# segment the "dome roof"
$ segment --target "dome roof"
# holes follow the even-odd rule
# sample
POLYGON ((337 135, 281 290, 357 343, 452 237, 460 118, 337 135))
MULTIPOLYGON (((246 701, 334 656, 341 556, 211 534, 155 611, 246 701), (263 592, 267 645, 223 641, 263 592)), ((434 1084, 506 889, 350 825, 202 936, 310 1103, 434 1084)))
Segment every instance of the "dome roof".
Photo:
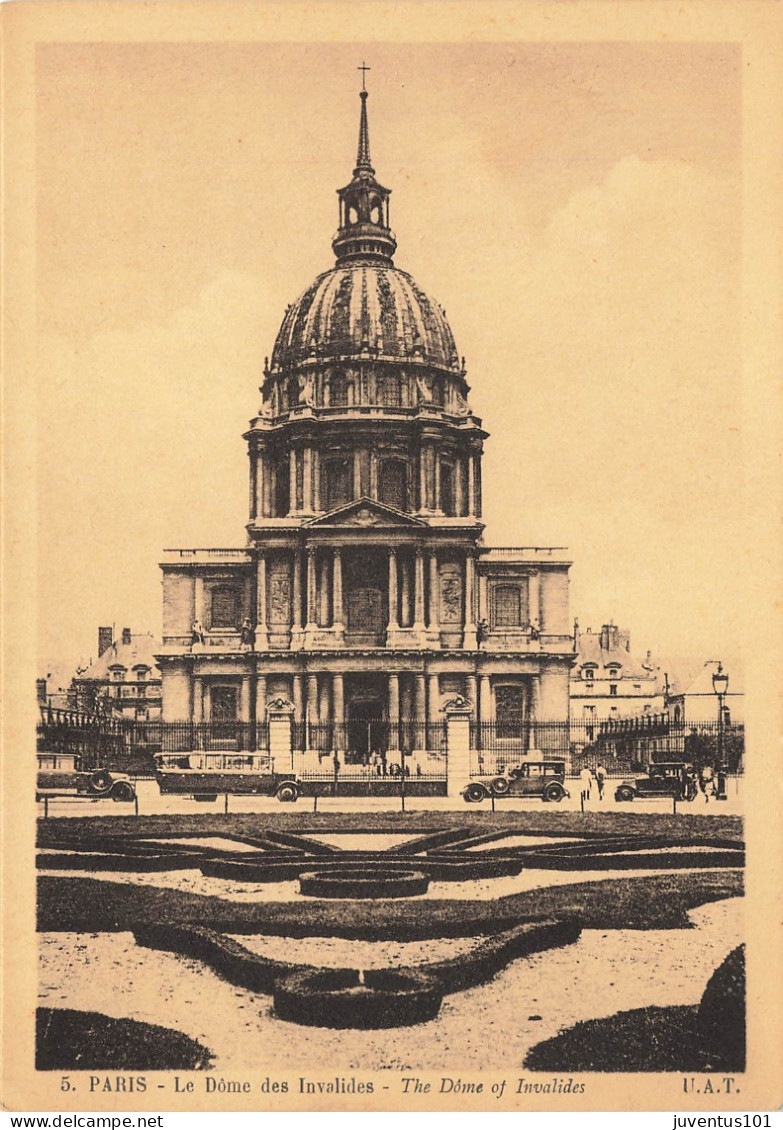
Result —
POLYGON ((342 358, 367 354, 386 359, 417 360, 441 369, 459 372, 459 359, 454 339, 443 310, 422 291, 411 277, 388 262, 354 260, 337 266, 319 276, 287 311, 275 342, 271 367, 273 371, 291 369, 312 356, 342 358))

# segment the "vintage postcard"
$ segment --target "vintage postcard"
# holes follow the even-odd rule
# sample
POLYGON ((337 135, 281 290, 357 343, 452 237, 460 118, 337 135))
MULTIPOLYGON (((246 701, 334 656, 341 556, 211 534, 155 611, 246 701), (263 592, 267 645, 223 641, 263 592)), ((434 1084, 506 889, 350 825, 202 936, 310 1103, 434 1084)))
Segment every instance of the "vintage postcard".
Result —
POLYGON ((8 1111, 704 1111, 775 1111, 781 1095, 780 571, 781 9, 775 3, 207 3, 23 3, 3 6, 5 436, 3 1104, 8 1111))

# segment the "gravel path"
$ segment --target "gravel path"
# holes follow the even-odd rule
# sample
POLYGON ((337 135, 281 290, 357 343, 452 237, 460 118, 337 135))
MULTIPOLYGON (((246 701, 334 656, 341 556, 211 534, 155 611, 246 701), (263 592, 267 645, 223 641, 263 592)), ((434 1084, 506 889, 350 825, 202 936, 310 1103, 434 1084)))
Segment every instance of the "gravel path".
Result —
MULTIPOLYGON (((79 935, 62 933, 40 934, 40 1003, 45 1006, 93 1010, 175 1028, 207 1045, 216 1054, 215 1071, 266 1073, 317 1070, 327 1063, 337 1071, 397 1069, 416 1070, 496 1070, 520 1065, 529 1047, 576 1023, 639 1007, 694 1004, 700 999, 709 976, 731 950, 744 940, 742 899, 730 899, 700 907, 689 914, 696 930, 644 931, 585 931, 576 944, 515 961, 488 984, 445 998, 438 1018, 424 1025, 388 1031, 338 1031, 302 1027, 277 1020, 271 1013, 271 998, 239 989, 219 979, 196 960, 137 947, 129 933, 79 935)), ((291 940, 287 960, 296 960, 297 952, 312 957, 311 945, 291 940)), ((333 954, 356 944, 327 938, 323 945, 333 954)), ((439 942, 426 946, 431 956, 439 942)))
MULTIPOLYGON (((198 870, 179 870, 168 872, 100 872, 64 869, 60 870, 40 870, 38 874, 44 876, 90 878, 99 881, 174 889, 196 895, 217 897, 230 902, 266 902, 321 901, 313 896, 304 896, 299 893, 298 879, 273 883, 256 883, 205 876, 198 870)), ((417 900, 491 900, 530 890, 559 885, 592 882, 621 878, 654 876, 668 874, 667 869, 601 870, 593 871, 560 871, 526 868, 516 876, 483 880, 451 881, 431 881, 427 893, 411 897, 417 900)), ((703 870, 699 868, 679 868, 677 874, 703 870)), ((304 860, 302 870, 308 869, 304 860)))

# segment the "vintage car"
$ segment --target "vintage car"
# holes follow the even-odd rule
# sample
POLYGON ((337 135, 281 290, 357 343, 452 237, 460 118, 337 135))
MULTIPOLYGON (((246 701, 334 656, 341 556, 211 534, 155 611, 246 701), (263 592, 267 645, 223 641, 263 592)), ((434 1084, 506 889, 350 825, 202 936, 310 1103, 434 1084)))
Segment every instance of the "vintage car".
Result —
POLYGON ((276 796, 281 802, 295 802, 301 794, 301 786, 294 772, 277 772, 267 752, 196 752, 159 753, 154 756, 156 781, 162 794, 189 794, 199 801, 214 801, 221 794, 276 796))
POLYGON ((563 760, 534 761, 530 760, 520 764, 508 770, 506 774, 490 778, 473 780, 462 791, 463 798, 469 802, 479 802, 491 796, 540 797, 542 801, 551 801, 558 802, 570 795, 564 784, 566 766, 563 760))
POLYGON ((44 752, 37 755, 38 764, 36 788, 36 798, 73 795, 93 799, 109 798, 118 802, 129 802, 135 799, 136 793, 133 783, 127 774, 111 771, 105 768, 82 769, 79 755, 71 753, 58 753, 44 752))
POLYGON ((688 764, 681 762, 663 762, 652 764, 648 768, 648 775, 630 780, 625 780, 615 789, 615 801, 631 801, 637 798, 674 798, 680 800, 693 801, 698 791, 695 775, 688 764))

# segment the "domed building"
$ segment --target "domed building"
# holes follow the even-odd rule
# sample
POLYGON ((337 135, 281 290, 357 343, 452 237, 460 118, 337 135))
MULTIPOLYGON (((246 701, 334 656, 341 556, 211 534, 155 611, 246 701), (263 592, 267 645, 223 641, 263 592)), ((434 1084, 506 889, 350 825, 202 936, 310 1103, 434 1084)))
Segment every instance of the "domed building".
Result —
POLYGON ((472 717, 471 744, 519 756, 531 748, 561 750, 565 731, 535 725, 536 721, 567 723, 569 670, 574 657, 568 610, 568 561, 561 550, 545 548, 488 549, 483 546, 481 457, 487 434, 469 406, 466 372, 444 310, 395 264, 396 239, 390 225, 390 191, 377 180, 370 156, 366 90, 362 90, 357 161, 350 182, 339 190, 339 227, 331 243, 336 260, 286 311, 264 374, 261 409, 246 432, 251 486, 246 549, 168 550, 164 564, 163 716, 167 723, 201 723, 212 747, 263 748, 268 705, 282 701, 292 705, 295 748, 314 775, 325 756, 349 775, 372 764, 380 776, 404 748, 418 776, 445 783, 444 702, 460 697, 472 717))

